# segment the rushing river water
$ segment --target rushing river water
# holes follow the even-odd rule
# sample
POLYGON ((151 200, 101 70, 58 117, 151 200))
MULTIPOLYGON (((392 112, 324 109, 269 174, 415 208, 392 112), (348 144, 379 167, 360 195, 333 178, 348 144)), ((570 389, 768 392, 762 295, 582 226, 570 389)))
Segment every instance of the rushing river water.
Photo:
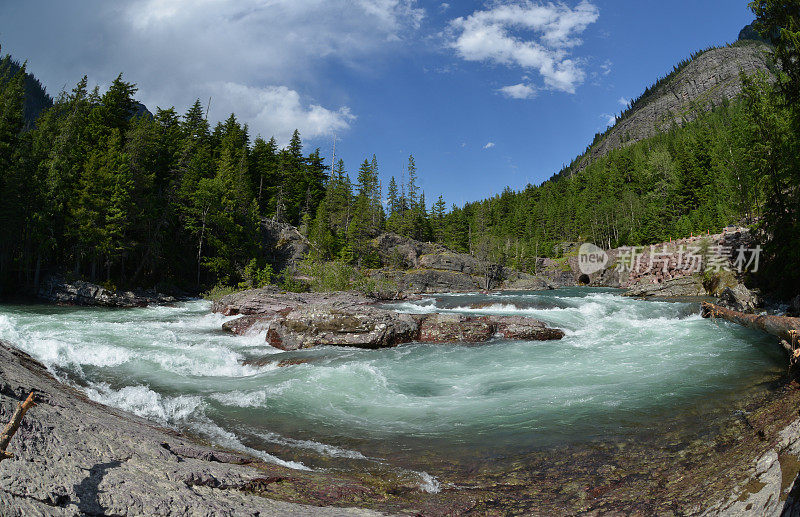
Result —
POLYGON ((219 327, 229 319, 210 312, 210 303, 199 300, 174 306, 123 310, 42 306, 0 306, 0 336, 42 361, 59 377, 82 387, 92 399, 195 433, 217 443, 302 469, 334 465, 338 462, 398 462, 414 467, 413 458, 425 457, 427 466, 459 456, 541 448, 639 433, 655 433, 662 418, 758 385, 765 375, 779 373, 785 360, 772 339, 745 329, 701 319, 697 304, 649 302, 619 297, 614 290, 566 289, 549 292, 433 296, 420 301, 390 305, 397 310, 416 313, 445 312, 531 316, 566 331, 565 340, 548 342, 495 341, 480 345, 443 345, 411 344, 384 350, 324 348, 288 353, 266 346, 263 335, 237 337, 224 334, 219 327), (242 366, 242 360, 272 354, 276 362, 262 367, 242 366), (278 360, 307 359, 307 363, 278 367, 278 360))

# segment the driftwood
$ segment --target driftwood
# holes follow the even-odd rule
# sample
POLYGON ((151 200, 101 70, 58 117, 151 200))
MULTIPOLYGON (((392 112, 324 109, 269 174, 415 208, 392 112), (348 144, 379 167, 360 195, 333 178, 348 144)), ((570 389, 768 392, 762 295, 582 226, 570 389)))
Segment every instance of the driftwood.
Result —
POLYGON ((755 315, 732 310, 705 302, 702 305, 702 315, 706 318, 720 318, 753 329, 759 330, 778 337, 788 352, 794 356, 797 349, 797 337, 800 332, 800 318, 769 315, 755 315))
POLYGON ((34 394, 31 392, 24 402, 19 403, 10 421, 5 427, 0 435, 0 461, 12 458, 13 454, 6 452, 6 450, 10 441, 18 429, 26 412, 31 408, 36 405, 34 399, 34 394))

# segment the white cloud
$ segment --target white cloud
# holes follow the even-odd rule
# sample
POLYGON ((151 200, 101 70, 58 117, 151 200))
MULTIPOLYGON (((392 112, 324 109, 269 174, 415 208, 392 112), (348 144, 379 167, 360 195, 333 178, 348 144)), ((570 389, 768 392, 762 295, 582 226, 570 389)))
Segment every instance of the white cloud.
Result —
POLYGON ((332 132, 345 130, 356 117, 346 107, 333 111, 318 105, 304 105, 298 92, 283 86, 251 87, 228 82, 212 85, 213 89, 222 100, 226 112, 235 110, 238 117, 256 127, 278 128, 273 134, 279 142, 287 143, 295 127, 304 137, 312 138, 331 134, 332 132))
POLYGON ((613 64, 610 60, 606 60, 600 67, 601 73, 604 76, 608 76, 611 72, 613 68, 613 64))
POLYGON ((440 5, 440 9, 442 12, 446 11, 451 7, 449 3, 445 2, 442 2, 440 5))
POLYGON ((598 8, 587 0, 583 0, 573 9, 563 4, 541 4, 528 0, 512 3, 496 3, 486 10, 473 12, 470 16, 453 19, 449 24, 450 45, 462 59, 469 61, 480 61, 538 71, 547 88, 572 93, 584 80, 585 74, 578 61, 569 57, 570 50, 580 45, 582 41, 579 36, 600 17, 598 8))
POLYGON ((489 142, 482 148, 485 150, 487 150, 495 147, 496 144, 493 142, 489 142))
POLYGON ((605 119, 606 123, 606 127, 609 127, 615 125, 617 121, 617 117, 614 115, 606 114, 602 114, 601 117, 605 119))
POLYGON ((532 84, 519 83, 519 84, 502 87, 498 91, 509 98, 520 99, 529 99, 535 97, 537 94, 537 90, 532 84))
POLYGON ((627 99, 623 96, 618 99, 618 103, 623 107, 627 108, 630 105, 631 101, 632 100, 627 99))
POLYGON ((330 64, 366 70, 383 54, 417 31, 426 12, 417 6, 417 0, 132 0, 119 9, 118 26, 111 29, 118 43, 109 47, 107 60, 115 70, 103 71, 106 77, 114 77, 116 68, 125 69, 127 78, 137 82, 140 88, 139 99, 150 107, 176 105, 180 111, 197 98, 205 102, 212 95, 211 119, 224 119, 231 111, 250 124, 251 132, 276 137, 288 134, 297 126, 304 138, 318 136, 346 129, 355 118, 347 106, 347 93, 328 83, 322 69, 330 64), (315 99, 315 91, 328 97, 325 103, 315 99), (248 95, 254 95, 263 103, 259 109, 248 95))

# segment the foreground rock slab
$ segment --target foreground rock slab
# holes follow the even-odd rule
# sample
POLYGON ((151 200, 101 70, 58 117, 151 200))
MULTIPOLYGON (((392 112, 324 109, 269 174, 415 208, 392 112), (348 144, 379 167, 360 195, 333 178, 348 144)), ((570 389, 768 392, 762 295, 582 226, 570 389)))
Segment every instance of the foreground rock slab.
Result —
MULTIPOLYGON (((253 458, 200 445, 174 432, 161 429, 146 420, 91 402, 78 392, 56 381, 43 366, 0 340, 0 421, 8 420, 13 409, 29 390, 35 393, 37 404, 26 416, 9 449, 15 457, 0 463, 0 516, 142 515, 263 516, 301 515, 313 516, 356 515, 363 516, 380 515, 370 510, 317 507, 271 500, 252 493, 259 482, 269 482, 269 474, 253 458)), ((269 465, 272 476, 297 476, 291 469, 269 465)))

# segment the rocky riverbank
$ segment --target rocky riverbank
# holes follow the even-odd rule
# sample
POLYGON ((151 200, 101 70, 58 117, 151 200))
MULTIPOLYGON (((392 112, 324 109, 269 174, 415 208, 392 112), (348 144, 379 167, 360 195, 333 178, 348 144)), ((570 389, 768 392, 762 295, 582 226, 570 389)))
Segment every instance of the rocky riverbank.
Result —
POLYGON ((35 296, 40 300, 60 305, 91 306, 123 308, 144 307, 149 305, 170 304, 179 301, 181 297, 163 294, 153 290, 119 291, 108 289, 93 283, 80 280, 70 281, 60 276, 52 276, 45 279, 35 296))

